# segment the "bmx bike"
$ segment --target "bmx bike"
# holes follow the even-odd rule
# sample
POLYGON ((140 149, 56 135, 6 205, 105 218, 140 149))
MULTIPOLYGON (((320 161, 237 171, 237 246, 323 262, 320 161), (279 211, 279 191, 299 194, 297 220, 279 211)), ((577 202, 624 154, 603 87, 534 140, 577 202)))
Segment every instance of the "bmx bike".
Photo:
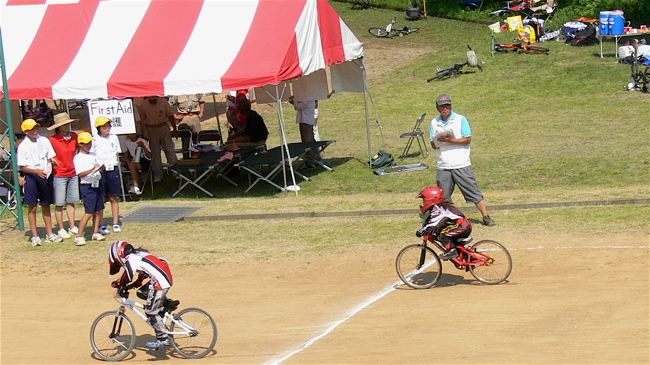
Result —
POLYGON ((537 53, 549 54, 550 50, 549 48, 537 45, 525 44, 521 43, 511 44, 502 44, 496 43, 494 37, 492 37, 492 51, 494 51, 503 53, 514 52, 520 53, 524 52, 537 53))
MULTIPOLYGON (((512 270, 512 259, 507 249, 501 244, 492 240, 482 240, 472 245, 473 238, 468 238, 463 240, 465 244, 457 246, 459 257, 448 260, 458 269, 468 271, 480 282, 494 285, 505 281, 509 276, 512 270)), ((397 274, 405 284, 415 289, 426 289, 435 285, 441 277, 442 271, 442 264, 437 253, 427 245, 429 241, 442 252, 446 251, 444 245, 434 237, 429 235, 423 237, 423 244, 415 244, 404 247, 397 256, 396 261, 397 274)))
MULTIPOLYGON (((103 313, 96 318, 91 327, 90 334, 90 341, 96 355, 106 361, 120 361, 127 357, 134 349, 136 337, 134 323, 125 313, 128 308, 149 325, 147 317, 143 312, 144 304, 128 299, 128 292, 132 287, 128 286, 116 292, 115 299, 121 304, 116 310, 103 313)), ((186 308, 175 314, 171 314, 178 308, 179 301, 166 299, 164 303, 163 318, 171 344, 177 353, 186 358, 201 358, 212 352, 217 340, 217 327, 210 314, 200 308, 186 308)))
POLYGON ((477 67, 482 72, 482 68, 478 61, 477 57, 475 53, 468 44, 467 61, 463 63, 455 63, 452 67, 445 69, 441 69, 440 67, 436 67, 437 74, 426 81, 430 82, 434 80, 441 80, 446 79, 451 77, 455 78, 464 72, 461 70, 466 66, 473 67, 477 67))
POLYGON ((391 38, 395 36, 399 36, 400 37, 419 31, 419 28, 409 27, 406 26, 402 28, 395 28, 394 24, 395 24, 397 18, 393 18, 393 20, 385 28, 381 28, 377 27, 369 28, 368 31, 371 35, 378 37, 385 38, 391 38))

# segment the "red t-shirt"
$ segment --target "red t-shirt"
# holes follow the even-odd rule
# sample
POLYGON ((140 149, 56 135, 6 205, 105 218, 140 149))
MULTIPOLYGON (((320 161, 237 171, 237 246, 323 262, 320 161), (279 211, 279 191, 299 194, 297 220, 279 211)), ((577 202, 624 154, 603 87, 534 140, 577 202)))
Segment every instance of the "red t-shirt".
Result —
POLYGON ((52 146, 56 153, 56 158, 62 166, 53 165, 54 177, 72 177, 76 175, 75 167, 73 161, 75 154, 76 156, 78 142, 77 139, 78 135, 74 132, 71 132, 71 138, 67 141, 59 132, 49 138, 52 146))

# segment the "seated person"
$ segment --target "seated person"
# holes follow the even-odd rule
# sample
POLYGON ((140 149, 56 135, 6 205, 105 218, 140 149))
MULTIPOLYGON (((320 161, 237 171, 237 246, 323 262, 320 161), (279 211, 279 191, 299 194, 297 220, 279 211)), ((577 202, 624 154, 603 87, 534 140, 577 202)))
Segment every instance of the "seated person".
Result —
POLYGON ((135 133, 127 134, 127 137, 125 143, 127 150, 124 156, 125 161, 128 165, 133 184, 130 188, 128 192, 138 195, 142 194, 142 187, 139 175, 139 171, 149 171, 151 164, 152 153, 149 146, 149 142, 135 133), (143 151, 139 152, 138 146, 143 151))
POLYGON ((238 111, 246 117, 246 123, 244 128, 233 134, 229 137, 226 143, 226 150, 231 151, 235 150, 239 147, 244 146, 263 146, 266 142, 269 132, 261 116, 256 112, 251 109, 250 101, 244 97, 239 97, 237 100, 238 111))

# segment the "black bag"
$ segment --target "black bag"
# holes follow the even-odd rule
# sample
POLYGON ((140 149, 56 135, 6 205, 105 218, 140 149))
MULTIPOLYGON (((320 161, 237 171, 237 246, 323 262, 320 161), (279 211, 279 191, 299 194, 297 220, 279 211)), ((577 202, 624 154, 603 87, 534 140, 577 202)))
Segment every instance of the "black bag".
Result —
POLYGON ((585 46, 598 45, 599 42, 596 36, 597 32, 596 27, 590 26, 586 28, 577 32, 571 37, 566 39, 566 43, 575 46, 585 46))
POLYGON ((391 154, 381 149, 375 156, 373 156, 369 163, 370 167, 374 169, 388 167, 396 165, 394 158, 391 154))

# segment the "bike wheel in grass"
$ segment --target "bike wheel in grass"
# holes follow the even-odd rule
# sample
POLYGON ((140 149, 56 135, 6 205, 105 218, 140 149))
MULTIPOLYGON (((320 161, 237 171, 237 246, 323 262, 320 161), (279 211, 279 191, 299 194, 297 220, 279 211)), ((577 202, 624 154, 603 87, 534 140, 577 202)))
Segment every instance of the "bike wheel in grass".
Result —
MULTIPOLYGON (((510 275, 512 268, 512 259, 507 249, 498 242, 490 240, 482 240, 473 245, 471 250, 475 251, 477 255, 485 262, 469 266, 470 273, 478 280, 487 284, 498 284, 506 280, 510 275)), ((476 259, 471 260, 476 262, 476 259)))
POLYGON ((170 328, 170 332, 190 330, 190 334, 175 334, 171 336, 172 345, 179 354, 186 358, 202 358, 212 351, 217 341, 217 327, 211 316, 203 310, 198 308, 186 308, 174 316, 182 321, 183 325, 172 322, 170 328), (191 328, 185 328, 186 325, 191 328))
POLYGON ((370 28, 368 31, 371 35, 379 37, 388 37, 389 33, 383 28, 370 28))
POLYGON ((451 72, 447 70, 442 70, 435 76, 427 80, 427 82, 430 82, 436 80, 443 80, 452 77, 458 77, 451 72))
POLYGON ((525 48, 528 50, 528 51, 536 53, 547 53, 551 50, 550 49, 542 46, 533 45, 530 45, 525 48))
POLYGON ((415 289, 425 289, 434 286, 440 278, 442 271, 442 264, 438 257, 432 249, 421 245, 410 245, 402 249, 399 253, 396 260, 396 269, 399 277, 405 284, 415 289))
POLYGON ((493 49, 497 52, 502 52, 504 53, 517 51, 518 49, 513 47, 509 47, 501 45, 498 45, 493 49))
POLYGON ((641 87, 643 92, 648 93, 650 92, 650 67, 646 67, 646 68, 643 74, 643 84, 641 87))
POLYGON ((113 311, 103 313, 93 322, 90 333, 90 338, 91 344, 96 354, 101 358, 108 361, 119 361, 127 357, 132 351, 135 346, 135 328, 131 320, 123 314, 113 311))

